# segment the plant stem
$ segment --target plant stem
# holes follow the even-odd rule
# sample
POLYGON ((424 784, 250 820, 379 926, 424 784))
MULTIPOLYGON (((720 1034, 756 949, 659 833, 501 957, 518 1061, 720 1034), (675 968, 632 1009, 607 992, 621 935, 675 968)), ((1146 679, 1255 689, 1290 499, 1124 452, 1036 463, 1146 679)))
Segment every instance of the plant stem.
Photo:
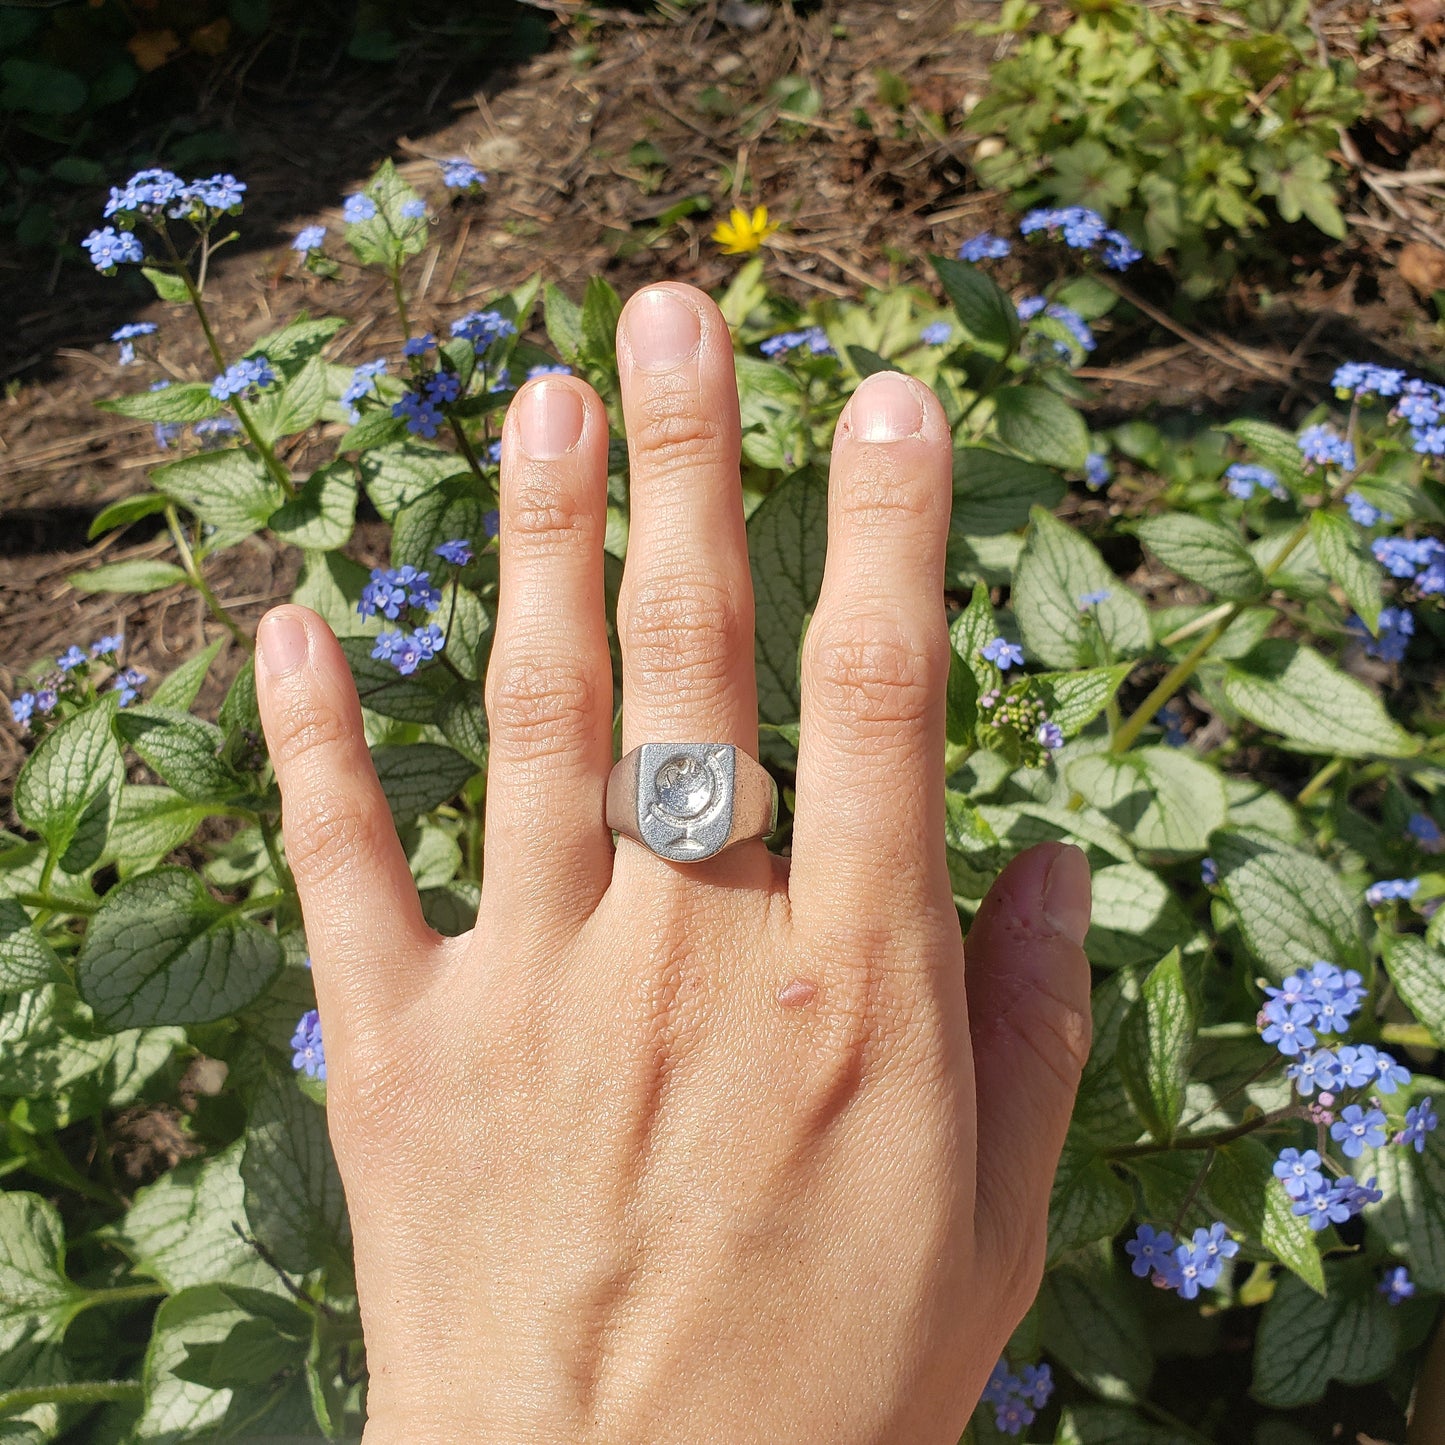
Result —
POLYGON ((183 567, 192 586, 199 592, 211 613, 230 633, 235 641, 248 653, 254 651, 254 643, 220 602, 202 575, 182 528, 174 504, 168 504, 165 509, 165 515, 170 533, 183 567))
POLYGON ((17 900, 24 906, 48 910, 52 913, 92 914, 98 911, 99 903, 55 897, 49 893, 33 892, 25 892, 15 895, 17 900))
POLYGON ((78 1302, 78 1312, 98 1306, 139 1302, 166 1296, 170 1292, 165 1286, 154 1282, 139 1283, 87 1291, 78 1302))
MULTIPOLYGON (((223 373, 228 369, 225 355, 211 326, 200 291, 188 267, 180 256, 168 232, 162 228, 160 233, 164 239, 176 271, 183 283, 218 372, 223 373)), ((249 440, 261 458, 267 470, 287 496, 295 496, 297 490, 288 472, 281 464, 272 447, 263 440, 247 407, 237 396, 229 399, 249 440)))
POLYGON ((1304 805, 1311 801, 1344 768, 1344 758, 1336 758, 1320 769, 1301 790, 1295 800, 1297 805, 1304 805))
POLYGON ((1421 1024, 1384 1023, 1381 1029, 1382 1041, 1406 1047, 1412 1047, 1435 1050, 1438 1046, 1429 1030, 1421 1024))
POLYGON ((143 1398, 143 1386, 139 1381, 117 1380, 45 1385, 0 1392, 0 1419, 16 1415, 44 1404, 71 1405, 99 1404, 126 1401, 140 1402, 143 1398))
POLYGON ((469 467, 481 486, 485 495, 490 495, 492 490, 481 463, 459 420, 448 414, 448 424, 469 467))
POLYGON ((1206 1155, 1205 1161, 1197 1172, 1170 1228, 1170 1234, 1177 1236, 1190 1208, 1199 1194, 1217 1156, 1211 1149, 1206 1155))
POLYGON ((1215 1445, 1211 1439, 1168 1411, 1146 1399, 1139 1399, 1136 1403, 1141 1410, 1157 1422, 1199 1445, 1215 1445))
POLYGON ((404 340, 411 339, 411 329, 407 302, 401 280, 401 265, 398 261, 388 268, 395 302, 402 330, 404 340))
POLYGON ((261 814, 258 818, 258 823, 266 850, 280 889, 287 893, 294 892, 295 887, 294 880, 280 852, 276 836, 275 825, 267 815, 261 814))
POLYGON ((1118 1146, 1107 1150, 1107 1158, 1118 1160, 1177 1150, 1213 1149, 1290 1118, 1306 1118, 1308 1112, 1295 1104, 1270 1113, 1261 1115, 1228 1128, 1197 1135, 1177 1137, 1166 1143, 1155 1142, 1118 1146))

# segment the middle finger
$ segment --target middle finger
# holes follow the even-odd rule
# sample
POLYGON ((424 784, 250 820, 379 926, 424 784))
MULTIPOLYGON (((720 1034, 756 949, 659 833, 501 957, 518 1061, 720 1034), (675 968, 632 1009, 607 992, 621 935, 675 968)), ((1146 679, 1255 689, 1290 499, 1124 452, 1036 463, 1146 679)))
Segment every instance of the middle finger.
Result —
POLYGON ((756 688, 753 658, 753 600, 741 497, 739 409, 730 332, 718 308, 700 291, 678 283, 648 287, 630 300, 618 325, 618 357, 630 461, 631 535, 617 612, 623 663, 623 752, 646 741, 730 743, 757 756, 756 688))

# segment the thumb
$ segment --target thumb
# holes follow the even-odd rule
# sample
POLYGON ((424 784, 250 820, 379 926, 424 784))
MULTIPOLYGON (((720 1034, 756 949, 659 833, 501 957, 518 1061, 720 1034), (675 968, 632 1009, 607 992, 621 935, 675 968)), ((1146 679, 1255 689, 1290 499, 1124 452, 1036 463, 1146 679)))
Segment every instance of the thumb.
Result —
POLYGON ((1002 1272, 1031 1300, 1042 1269, 1050 1190, 1090 1043, 1090 970, 1082 945, 1090 920, 1090 872, 1086 856, 1076 847, 1052 842, 1036 846, 1012 860, 985 896, 966 939, 966 983, 976 1079, 978 1146, 976 1228, 981 1258, 996 1260, 1002 1272))

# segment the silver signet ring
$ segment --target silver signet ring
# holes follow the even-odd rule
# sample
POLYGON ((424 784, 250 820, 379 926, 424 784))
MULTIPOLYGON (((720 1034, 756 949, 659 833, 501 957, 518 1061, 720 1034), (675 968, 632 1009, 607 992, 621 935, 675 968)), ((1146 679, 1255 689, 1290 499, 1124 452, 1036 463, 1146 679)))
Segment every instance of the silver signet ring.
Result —
POLYGON ((614 765, 609 776, 606 800, 607 826, 640 842, 664 859, 678 863, 707 859, 742 840, 769 836, 777 824, 777 787, 767 770, 749 755, 726 743, 646 743, 632 750, 614 765))

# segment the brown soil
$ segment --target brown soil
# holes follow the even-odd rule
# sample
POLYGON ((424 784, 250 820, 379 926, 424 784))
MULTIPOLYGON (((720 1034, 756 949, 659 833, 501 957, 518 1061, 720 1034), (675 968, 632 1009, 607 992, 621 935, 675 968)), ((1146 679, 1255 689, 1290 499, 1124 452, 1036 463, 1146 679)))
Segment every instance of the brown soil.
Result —
MULTIPOLYGON (((551 52, 487 79, 444 114, 437 80, 415 75, 409 95, 300 97, 252 135, 246 241, 220 258, 207 290, 223 345, 234 352, 303 308, 375 320, 344 333, 334 359, 359 361, 398 342, 378 277, 324 282, 300 272, 286 245, 302 224, 339 221, 338 202, 387 153, 441 209, 436 251, 412 275, 417 320, 434 328, 539 270, 578 297, 589 274, 604 274, 623 294, 662 276, 720 288, 736 268, 708 238, 729 202, 766 203, 786 228, 769 254, 770 279, 802 303, 928 277, 925 257, 1002 218, 1003 204, 971 178, 967 116, 998 45, 963 28, 997 8, 974 0, 831 0, 804 14, 784 5, 712 0, 685 14, 586 13, 570 0, 553 0, 557 35, 551 52), (492 176, 483 200, 445 203, 432 160, 466 153, 492 176), (776 84, 792 76, 811 83, 820 103, 810 117, 785 112, 776 84), (691 195, 710 199, 713 209, 663 226, 657 218, 691 195), (896 109, 880 98, 880 69, 906 81, 909 100, 896 109)), ((1243 286, 1185 327, 1173 319, 1166 275, 1141 276, 1139 323, 1108 334, 1086 375, 1097 385, 1100 422, 1152 408, 1208 415, 1243 405, 1289 413, 1316 399, 1335 364, 1351 354, 1425 365, 1436 336, 1426 294, 1412 287, 1443 254, 1445 0, 1338 0, 1320 13, 1321 44, 1360 60, 1379 115, 1345 145, 1358 174, 1347 244, 1293 259, 1297 286, 1266 308, 1243 286), (1362 55, 1358 38, 1367 15, 1381 28, 1362 55)), ((165 555, 169 543, 144 523, 88 545, 85 529, 102 506, 144 488, 144 471, 158 460, 149 427, 92 410, 93 399, 136 387, 105 339, 122 320, 161 322, 163 365, 180 377, 211 374, 191 329, 123 284, 70 269, 50 275, 9 274, 15 340, 0 357, 13 377, 0 408, 0 695, 35 661, 103 633, 125 629, 130 661, 159 676, 218 633, 196 595, 181 589, 144 598, 92 597, 69 588, 66 575, 100 560, 165 555)), ((294 584, 299 554, 255 537, 207 568, 214 591, 248 627, 294 584)), ((23 739, 0 725, 0 797, 23 757, 23 739)), ((366 560, 381 556, 384 528, 362 524, 349 551, 366 560)), ((214 703, 233 656, 203 698, 214 703)))

